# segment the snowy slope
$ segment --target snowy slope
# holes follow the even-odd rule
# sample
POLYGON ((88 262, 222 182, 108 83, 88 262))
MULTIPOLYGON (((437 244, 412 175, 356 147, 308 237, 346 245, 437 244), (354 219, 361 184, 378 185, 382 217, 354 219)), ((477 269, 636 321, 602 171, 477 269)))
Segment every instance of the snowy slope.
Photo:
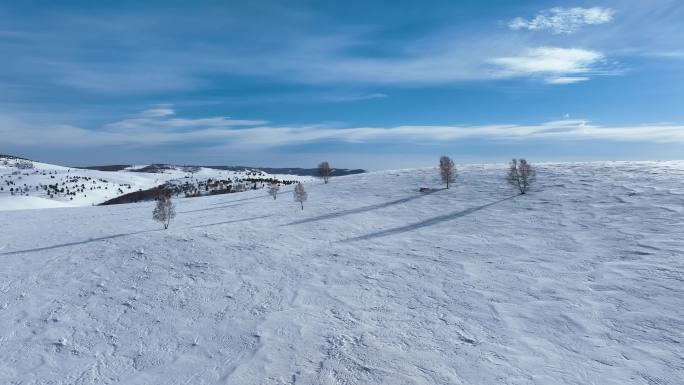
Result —
POLYGON ((309 199, 302 212, 292 200, 289 186, 275 202, 262 191, 176 200, 178 216, 166 232, 151 220, 152 203, 111 206, 0 212, 0 384, 681 384, 684 377, 684 204, 684 162, 647 162, 544 165, 539 170, 539 185, 527 196, 515 196, 502 182, 504 165, 472 166, 462 169, 456 187, 421 196, 419 186, 437 187, 436 170, 400 170, 335 178, 328 184, 307 184, 309 199))
POLYGON ((0 211, 11 210, 40 209, 46 208, 67 207, 73 207, 69 203, 41 197, 31 196, 11 196, 8 194, 0 194, 0 211))
MULTIPOLYGON (((131 171, 144 166, 132 167, 126 170, 116 171, 103 171, 72 168, 32 161, 33 169, 18 169, 15 165, 15 160, 0 157, 0 210, 12 210, 55 207, 86 206, 96 205, 121 195, 141 190, 146 190, 171 181, 197 183, 206 181, 207 179, 224 180, 251 177, 254 172, 246 171, 227 171, 201 167, 191 173, 181 167, 176 167, 157 173, 137 172, 131 171), (54 194, 54 190, 44 189, 50 185, 56 185, 61 191, 54 194), (5 160, 9 164, 3 164, 5 160)), ((257 177, 265 179, 274 178, 281 180, 310 180, 314 178, 288 175, 275 175, 259 172, 257 177)))

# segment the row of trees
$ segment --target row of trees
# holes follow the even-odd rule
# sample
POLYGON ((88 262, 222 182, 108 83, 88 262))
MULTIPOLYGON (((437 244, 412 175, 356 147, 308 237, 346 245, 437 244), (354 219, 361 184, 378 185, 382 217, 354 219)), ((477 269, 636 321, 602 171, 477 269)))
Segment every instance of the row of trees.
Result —
MULTIPOLYGON (((506 176, 506 181, 520 192, 520 194, 525 194, 536 179, 536 171, 534 167, 524 159, 512 159, 506 176)), ((450 184, 455 182, 457 175, 457 171, 452 159, 447 156, 441 156, 439 162, 439 171, 442 182, 446 184, 446 188, 448 189, 450 184)))
MULTIPOLYGON (((506 177, 506 181, 520 192, 520 194, 525 194, 535 180, 536 176, 536 171, 534 167, 524 159, 512 159, 506 177)), ((167 229, 171 221, 175 216, 175 207, 171 200, 171 191, 164 191, 160 195, 153 213, 153 218, 161 223, 167 229)), ((447 188, 456 181, 457 175, 457 170, 453 161, 449 156, 441 156, 439 160, 439 172, 442 182, 445 183, 447 188)), ((303 211, 305 203, 309 195, 305 190, 304 185, 298 181, 293 191, 294 201, 299 203, 303 211)), ((319 174, 325 183, 328 183, 330 177, 332 172, 328 162, 323 162, 318 165, 319 174)), ((268 194, 276 200, 280 190, 280 184, 273 180, 268 187, 268 194)))
MULTIPOLYGON (((175 206, 171 200, 171 196, 173 191, 169 189, 165 189, 158 195, 156 205, 153 211, 153 219, 159 222, 163 225, 164 229, 168 229, 171 221, 176 215, 175 206)), ((299 203, 302 210, 304 209, 304 203, 308 199, 308 194, 305 190, 304 185, 298 181, 293 191, 294 201, 299 203)), ((318 167, 319 175, 323 180, 327 184, 332 173, 332 169, 327 161, 319 163, 318 167)), ((273 178, 270 182, 267 190, 268 194, 276 200, 280 190, 280 183, 273 178)))
MULTIPOLYGON (((174 205, 171 199, 172 191, 170 190, 162 190, 157 198, 157 202, 153 212, 153 219, 159 222, 163 225, 164 229, 168 229, 169 224, 176 214, 174 205)), ((308 199, 308 194, 305 190, 304 185, 300 182, 298 182, 293 191, 293 199, 300 204, 302 211, 304 208, 304 202, 308 199)), ((280 189, 280 184, 273 182, 268 188, 268 192, 273 198, 275 200, 280 189)))

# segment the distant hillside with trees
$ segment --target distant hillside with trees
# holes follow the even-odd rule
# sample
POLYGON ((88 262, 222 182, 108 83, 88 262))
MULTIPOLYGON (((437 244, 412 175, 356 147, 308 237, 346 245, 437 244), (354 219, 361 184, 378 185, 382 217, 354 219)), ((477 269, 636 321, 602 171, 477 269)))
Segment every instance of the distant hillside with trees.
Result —
MULTIPOLYGON (((244 171, 259 170, 269 174, 280 174, 304 176, 319 176, 319 168, 284 168, 262 167, 234 166, 200 166, 213 169, 232 171, 244 171)), ((130 170, 137 172, 145 172, 156 173, 161 172, 166 169, 171 169, 177 167, 201 167, 199 166, 176 166, 164 164, 152 164, 141 168, 130 170)), ((103 165, 99 166, 87 166, 78 168, 103 171, 120 171, 132 166, 130 165, 103 165)), ((330 176, 340 176, 365 173, 365 169, 348 169, 332 168, 330 176)))
MULTIPOLYGON (((204 166, 204 167, 222 170, 237 171, 242 171, 258 169, 269 174, 281 174, 305 176, 319 176, 319 168, 282 168, 260 167, 232 166, 204 166)), ((333 168, 331 171, 331 176, 340 176, 365 173, 367 171, 363 169, 347 169, 333 168)))

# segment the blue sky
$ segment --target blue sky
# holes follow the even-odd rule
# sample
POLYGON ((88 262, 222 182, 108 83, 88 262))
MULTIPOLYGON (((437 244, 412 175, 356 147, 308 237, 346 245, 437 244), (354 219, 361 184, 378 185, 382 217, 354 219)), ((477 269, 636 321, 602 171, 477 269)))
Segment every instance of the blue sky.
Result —
POLYGON ((72 165, 163 162, 225 165, 310 166, 326 158, 335 166, 374 169, 431 165, 443 153, 460 162, 500 162, 519 155, 535 161, 661 159, 684 159, 684 3, 678 0, 568 1, 238 1, 121 1, 114 2, 28 1, 0 3, 0 153, 13 153, 45 161, 72 165))

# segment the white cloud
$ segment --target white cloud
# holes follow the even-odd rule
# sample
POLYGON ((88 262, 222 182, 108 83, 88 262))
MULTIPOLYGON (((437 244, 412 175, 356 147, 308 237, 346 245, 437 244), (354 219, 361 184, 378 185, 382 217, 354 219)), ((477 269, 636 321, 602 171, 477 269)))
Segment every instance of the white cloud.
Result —
POLYGON ((498 76, 503 77, 530 76, 540 76, 545 77, 545 81, 550 84, 566 84, 588 80, 587 74, 597 71, 604 60, 604 56, 600 53, 595 51, 573 48, 541 47, 530 49, 519 55, 491 59, 489 62, 499 67, 498 76))
POLYGON ((170 64, 164 63, 155 63, 151 61, 143 63, 126 63, 100 64, 96 65, 79 63, 45 65, 53 82, 58 85, 82 90, 91 93, 104 94, 150 93, 197 89, 205 84, 200 78, 190 73, 190 69, 181 67, 174 63, 170 64))
POLYGON ((389 58, 358 58, 338 56, 315 59, 303 54, 297 57, 308 57, 306 62, 298 62, 279 61, 279 65, 287 68, 288 77, 311 83, 347 83, 429 85, 476 81, 489 81, 502 79, 527 77, 540 78, 551 84, 567 84, 576 79, 547 80, 573 75, 577 78, 592 75, 604 75, 617 72, 607 70, 607 61, 601 52, 586 49, 545 46, 533 48, 514 40, 510 42, 491 42, 483 41, 476 44, 464 43, 447 43, 441 42, 429 47, 418 47, 405 54, 389 58))
MULTIPOLYGON (((278 82, 299 84, 366 85, 437 85, 473 81, 490 81, 502 78, 501 74, 489 66, 489 59, 508 56, 539 44, 533 37, 490 30, 496 25, 485 20, 485 25, 475 28, 436 26, 433 33, 397 39, 381 38, 380 29, 335 27, 322 32, 300 26, 253 36, 251 27, 247 28, 244 43, 242 39, 207 39, 199 44, 183 44, 182 49, 174 48, 178 44, 164 44, 168 36, 159 33, 159 19, 146 20, 142 25, 137 18, 122 24, 76 18, 74 31, 93 30, 94 34, 108 37, 97 51, 102 53, 103 60, 86 60, 91 37, 81 34, 61 34, 54 25, 36 30, 28 44, 45 53, 38 61, 25 50, 17 50, 16 45, 0 44, 17 63, 27 63, 3 68, 9 78, 62 92, 65 88, 89 95, 161 95, 172 92, 213 89, 225 75, 274 79, 278 82), (119 45, 120 40, 127 43, 123 50, 119 45), (70 50, 58 49, 67 45, 70 50)), ((575 20, 570 25, 581 23, 596 23, 612 11, 601 8, 569 8, 548 19, 575 20), (568 14, 583 15, 569 18, 568 14)), ((546 28, 550 25, 564 26, 570 22, 533 22, 520 19, 514 24, 516 28, 546 28)), ((36 92, 27 87, 22 92, 31 93, 36 92)), ((372 95, 358 95, 359 98, 372 98, 372 95)))
POLYGON ((526 29, 529 30, 548 30, 555 34, 570 34, 576 32, 586 25, 595 25, 604 24, 612 21, 615 11, 611 9, 602 7, 582 8, 581 7, 569 8, 556 7, 543 11, 536 15, 533 19, 529 20, 519 17, 515 18, 509 23, 509 27, 514 30, 526 29))
POLYGON ((545 79, 546 83, 556 85, 560 85, 571 84, 586 81, 590 79, 589 77, 583 76, 560 76, 558 77, 552 77, 545 79))
POLYGON ((214 146, 236 149, 264 148, 329 141, 356 143, 410 143, 441 144, 451 141, 475 138, 487 140, 579 140, 596 139, 621 141, 666 142, 684 143, 684 126, 669 123, 619 126, 600 126, 581 119, 566 119, 531 125, 505 124, 487 125, 411 125, 387 127, 358 127, 344 128, 327 125, 270 125, 264 121, 233 120, 225 117, 218 117, 194 119, 173 119, 161 117, 128 119, 108 124, 96 131, 67 125, 57 125, 49 127, 25 125, 16 120, 0 117, 0 134, 6 145, 59 148, 96 148, 118 146, 153 148, 168 144, 184 144, 189 146, 201 143, 210 143, 214 146))
POLYGON ((145 111, 138 117, 126 119, 104 125, 103 130, 107 132, 115 134, 122 133, 128 133, 139 135, 146 133, 159 133, 159 134, 179 132, 192 132, 193 130, 212 129, 223 129, 237 127, 266 125, 268 122, 264 120, 246 120, 232 119, 228 117, 218 117, 187 119, 183 118, 167 118, 175 113, 173 109, 155 109, 145 111))
POLYGON ((643 53, 647 56, 662 58, 669 59, 684 59, 684 50, 676 50, 656 51, 650 50, 643 53))
POLYGON ((144 111, 139 114, 143 118, 151 118, 169 116, 175 114, 175 113, 174 109, 166 107, 158 107, 150 109, 144 111))
POLYGON ((390 97, 386 94, 382 93, 369 93, 371 94, 348 95, 335 96, 331 96, 326 98, 321 98, 333 102, 348 102, 369 100, 376 99, 384 99, 390 97))

